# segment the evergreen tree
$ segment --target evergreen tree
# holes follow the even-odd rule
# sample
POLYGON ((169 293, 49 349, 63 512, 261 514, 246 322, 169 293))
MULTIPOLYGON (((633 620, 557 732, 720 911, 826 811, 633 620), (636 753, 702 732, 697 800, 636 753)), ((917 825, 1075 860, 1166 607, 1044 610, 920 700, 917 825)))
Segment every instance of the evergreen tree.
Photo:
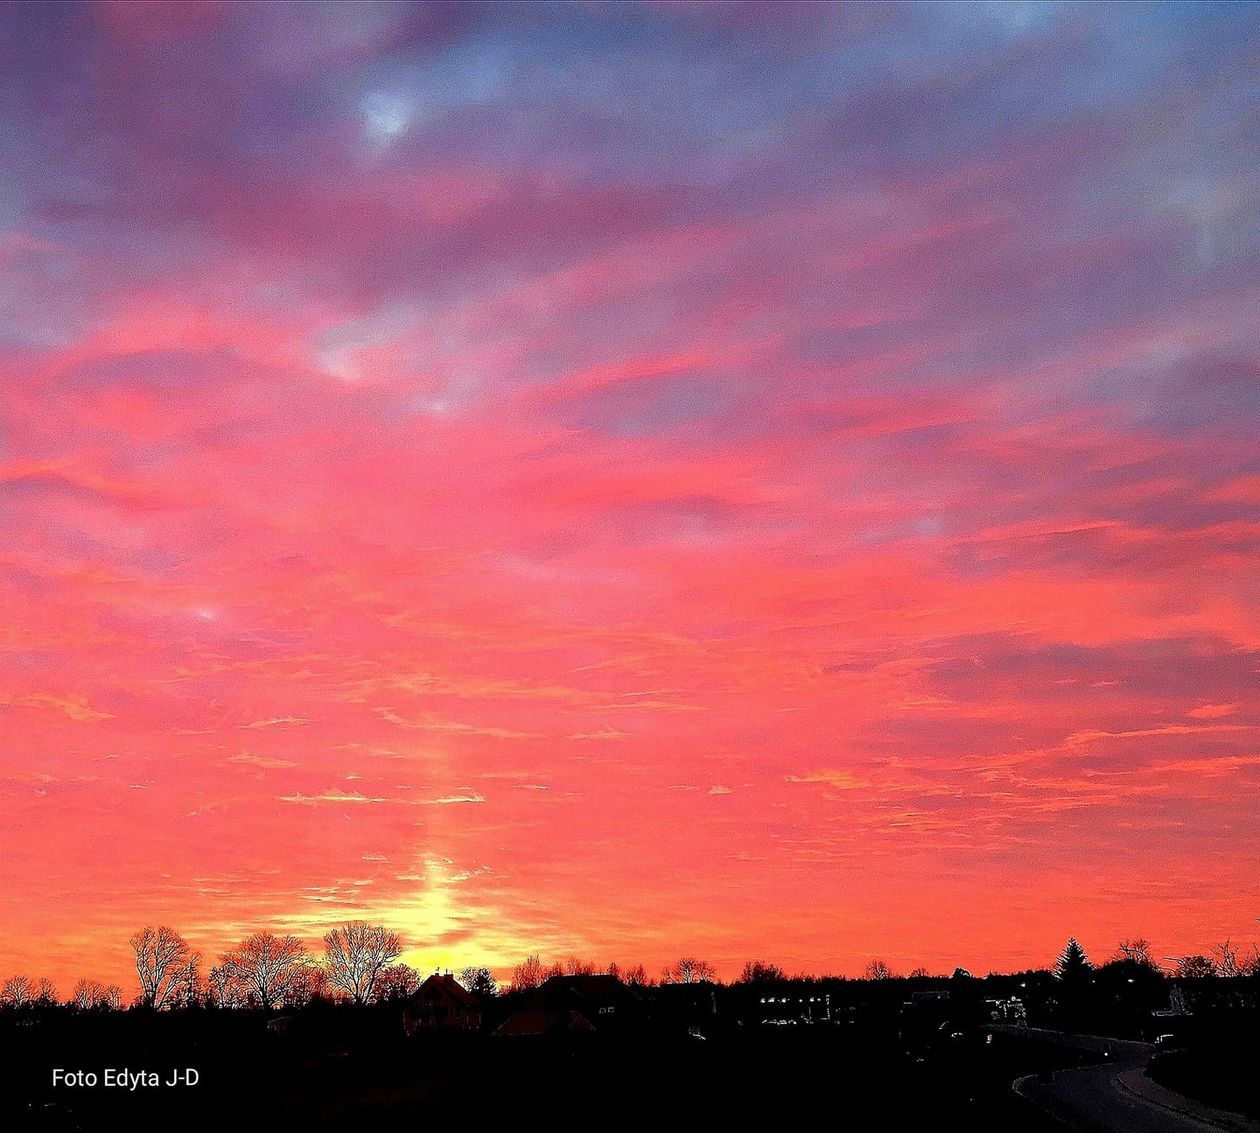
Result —
POLYGON ((460 974, 459 981, 468 991, 475 995, 485 998, 490 998, 498 995, 498 988, 497 983, 489 969, 482 967, 466 967, 460 974))
POLYGON ((1079 942, 1073 936, 1068 942, 1056 962, 1054 972, 1056 978, 1066 985, 1078 985, 1087 981, 1092 966, 1079 942))
POLYGON ((1071 938, 1055 962, 1053 975, 1058 985, 1056 1013, 1060 1024, 1066 1028, 1075 1029, 1088 1025, 1093 997, 1093 982, 1092 967, 1082 947, 1075 938, 1071 938))

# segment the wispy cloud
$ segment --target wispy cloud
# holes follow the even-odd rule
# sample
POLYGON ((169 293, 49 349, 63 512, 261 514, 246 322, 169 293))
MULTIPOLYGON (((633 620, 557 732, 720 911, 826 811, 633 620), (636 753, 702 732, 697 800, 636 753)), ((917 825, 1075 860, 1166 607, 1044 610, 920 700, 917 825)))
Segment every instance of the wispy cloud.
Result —
POLYGON ((311 719, 293 716, 280 716, 255 720, 239 726, 248 729, 260 729, 279 728, 310 724, 311 719))
POLYGON ((480 804, 486 801, 484 796, 477 792, 470 790, 463 790, 454 793, 430 799, 419 800, 426 805, 480 804))
POLYGON ((111 719, 113 715, 93 708, 85 696, 78 694, 62 695, 43 693, 13 694, 9 693, 0 693, 0 704, 16 707, 41 708, 51 709, 74 721, 87 722, 111 719))
POLYGON ((295 761, 280 758, 261 755, 247 751, 242 751, 235 755, 230 757, 227 762, 252 766, 264 769, 284 769, 298 766, 295 761))

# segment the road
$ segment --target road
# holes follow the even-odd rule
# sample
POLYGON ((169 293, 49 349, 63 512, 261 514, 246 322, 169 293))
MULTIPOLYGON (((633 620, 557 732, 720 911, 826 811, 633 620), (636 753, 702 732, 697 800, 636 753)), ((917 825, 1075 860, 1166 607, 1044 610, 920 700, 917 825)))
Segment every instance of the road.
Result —
POLYGON ((1156 1048, 1150 1044, 1024 1028, 997 1026, 993 1032, 1014 1038, 1036 1039, 1104 1055, 1104 1061, 1095 1065, 1055 1072, 1047 1081, 1035 1075, 1018 1080, 1014 1087, 1017 1092, 1078 1133, 1222 1133, 1260 1133, 1260 1123, 1207 1105, 1168 1090, 1149 1080, 1142 1071, 1156 1048))

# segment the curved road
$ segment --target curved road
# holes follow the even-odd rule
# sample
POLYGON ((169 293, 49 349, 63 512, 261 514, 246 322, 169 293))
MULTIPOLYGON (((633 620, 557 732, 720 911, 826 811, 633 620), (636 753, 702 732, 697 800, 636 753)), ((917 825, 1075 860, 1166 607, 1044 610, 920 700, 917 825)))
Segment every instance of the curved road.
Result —
POLYGON ((1148 1079, 1143 1070, 1156 1048, 1150 1044, 1018 1027, 996 1026, 989 1029, 1006 1037, 1033 1039, 1102 1054, 1105 1060, 1095 1065, 1056 1072, 1046 1080, 1034 1074, 1014 1083, 1014 1090, 1069 1127, 1082 1133, 1222 1133, 1260 1133, 1260 1123, 1204 1104, 1164 1088, 1148 1079))

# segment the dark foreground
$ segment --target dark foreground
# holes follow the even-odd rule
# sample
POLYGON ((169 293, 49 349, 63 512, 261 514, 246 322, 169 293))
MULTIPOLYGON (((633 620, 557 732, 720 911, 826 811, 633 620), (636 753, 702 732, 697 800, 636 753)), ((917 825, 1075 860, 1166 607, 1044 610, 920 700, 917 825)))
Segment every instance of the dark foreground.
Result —
POLYGON ((701 1039, 681 1034, 572 1035, 552 1038, 510 1038, 452 1033, 400 1037, 384 1032, 370 1014, 347 1011, 314 1027, 269 1028, 265 1016, 244 1012, 56 1018, 3 1031, 0 1129, 98 1131, 123 1120, 132 1128, 217 1129, 276 1123, 278 1128, 402 1127, 403 1122, 506 1120, 526 1116, 551 1128, 585 1128, 608 1121, 662 1124, 733 1122, 777 1128, 816 1112, 850 1130, 928 1129, 951 1123, 975 1131, 1047 1131, 1061 1127, 1010 1088, 1016 1077, 1088 1062, 1081 1052, 1044 1043, 1011 1041, 977 1030, 912 1054, 891 1039, 850 1026, 757 1027, 701 1039), (156 1071, 163 1085, 104 1086, 105 1068, 156 1071), (97 1086, 52 1085, 55 1070, 96 1072, 97 1086), (186 1083, 188 1067, 200 1078, 194 1086, 186 1083))
MULTIPOLYGON (((1158 1048, 1149 1043, 1025 1028, 998 1028, 996 1038, 1069 1047, 1101 1057, 1089 1064, 1049 1074, 1030 1075, 1016 1081, 1014 1091, 1078 1133, 1202 1133, 1206 1130, 1223 1130, 1227 1133, 1260 1133, 1260 1123, 1239 1112, 1221 1109, 1203 1098, 1203 1090, 1195 1089, 1195 1096, 1169 1088, 1167 1077, 1151 1064, 1158 1048)), ((1177 1062, 1192 1051, 1179 1050, 1177 1062)))

